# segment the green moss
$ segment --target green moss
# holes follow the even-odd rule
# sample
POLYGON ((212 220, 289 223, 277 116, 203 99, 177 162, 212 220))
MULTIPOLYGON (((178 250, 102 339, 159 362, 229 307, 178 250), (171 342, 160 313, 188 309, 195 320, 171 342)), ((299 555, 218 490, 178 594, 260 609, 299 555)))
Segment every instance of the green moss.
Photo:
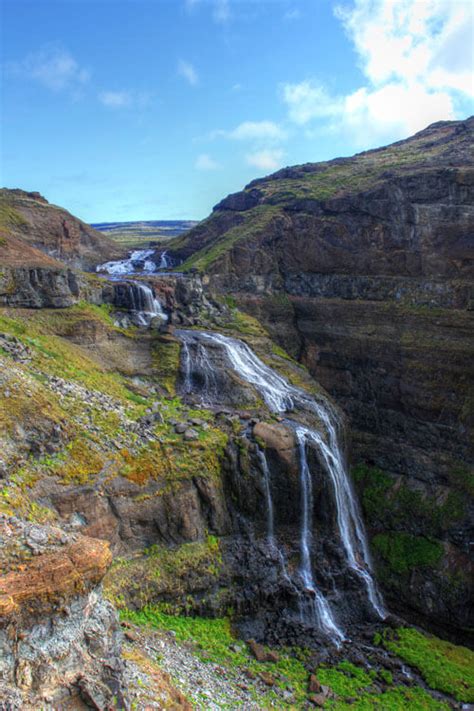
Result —
POLYGON ((337 696, 346 697, 357 696, 359 691, 364 688, 372 686, 372 678, 362 669, 347 661, 343 661, 335 667, 324 666, 320 666, 317 671, 317 677, 321 683, 330 687, 337 696))
MULTIPOLYGON (((120 608, 126 607, 128 601, 135 606, 144 607, 161 599, 170 601, 166 606, 167 610, 176 613, 190 612, 196 607, 196 601, 189 594, 190 589, 208 588, 218 580, 222 569, 222 558, 219 539, 209 535, 204 540, 187 543, 177 546, 154 545, 144 551, 144 555, 130 559, 116 559, 104 582, 104 588, 107 598, 120 608)), ((202 605, 202 597, 199 597, 198 604, 202 605)))
POLYGON ((155 428, 160 440, 152 442, 132 454, 125 449, 121 453, 124 464, 119 471, 122 475, 137 484, 142 485, 147 483, 150 479, 159 480, 164 484, 197 476, 209 478, 220 479, 222 457, 227 441, 227 435, 218 428, 210 427, 206 430, 196 425, 199 436, 198 440, 186 442, 181 436, 175 433, 172 425, 164 424, 155 428))
POLYGON ((328 702, 326 707, 338 711, 341 709, 352 709, 355 711, 369 711, 373 709, 380 711, 448 711, 450 708, 448 704, 433 698, 432 696, 423 689, 417 687, 413 688, 395 687, 381 694, 358 693, 356 699, 352 698, 350 704, 343 701, 336 701, 328 702))
POLYGON ((454 522, 465 516, 465 499, 458 485, 441 501, 410 487, 403 481, 389 476, 377 468, 360 464, 353 469, 352 474, 360 494, 365 517, 370 527, 377 530, 406 530, 432 537, 440 537, 454 522))
POLYGON ((395 632, 387 630, 383 637, 383 644, 387 649, 396 654, 419 671, 428 685, 432 688, 446 693, 454 697, 457 701, 469 703, 474 702, 474 652, 464 647, 454 645, 449 642, 424 634, 414 629, 408 628, 400 628, 395 632))
POLYGON ((389 570, 399 574, 403 574, 408 572, 414 568, 423 567, 431 567, 437 565, 443 554, 443 547, 439 542, 406 533, 393 533, 377 534, 373 539, 372 543, 375 550, 389 570))
POLYGON ((179 373, 181 347, 179 342, 170 337, 163 336, 156 339, 153 344, 152 354, 154 375, 158 380, 160 384, 169 395, 176 395, 176 384, 179 373))

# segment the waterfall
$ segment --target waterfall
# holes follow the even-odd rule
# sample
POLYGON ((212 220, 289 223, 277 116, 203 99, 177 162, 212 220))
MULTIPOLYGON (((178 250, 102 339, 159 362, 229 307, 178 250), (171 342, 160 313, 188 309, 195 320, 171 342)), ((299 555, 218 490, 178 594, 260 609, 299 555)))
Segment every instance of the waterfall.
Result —
POLYGON ((165 270, 163 269, 168 269, 172 268, 172 264, 171 260, 168 256, 168 252, 166 250, 161 253, 160 257, 160 261, 158 267, 158 269, 165 270))
POLYGON ((307 445, 314 445, 322 465, 330 478, 336 507, 338 530, 347 564, 357 575, 365 587, 368 599, 374 612, 382 619, 386 616, 382 601, 371 572, 371 562, 363 524, 346 469, 338 434, 339 424, 336 412, 327 400, 321 396, 317 399, 289 382, 263 363, 244 342, 215 333, 179 331, 177 333, 183 343, 183 353, 187 353, 187 370, 186 381, 189 387, 192 381, 191 346, 194 353, 194 362, 201 372, 200 383, 193 383, 195 389, 201 388, 203 400, 212 402, 218 392, 214 367, 206 345, 219 347, 225 354, 229 363, 239 376, 256 388, 270 410, 279 415, 297 410, 309 412, 317 416, 322 425, 321 431, 304 426, 288 418, 287 422, 293 427, 297 438, 300 458, 300 473, 302 497, 301 516, 301 561, 300 572, 303 583, 314 599, 314 608, 322 628, 332 632, 332 636, 341 639, 342 634, 334 621, 328 603, 317 589, 311 567, 311 543, 312 481, 306 454, 307 445))
POLYGON ((258 447, 257 454, 261 465, 264 481, 264 482, 267 516, 267 537, 270 544, 271 545, 275 546, 274 529, 274 512, 272 496, 271 492, 270 471, 265 453, 260 447, 258 447))
POLYGON ((303 618, 308 616, 308 606, 309 608, 309 617, 319 624, 328 635, 340 641, 344 640, 344 635, 336 623, 328 603, 315 584, 312 569, 310 550, 311 546, 313 498, 312 493, 312 479, 306 456, 306 443, 303 428, 296 427, 296 431, 300 460, 301 497, 302 501, 301 530, 300 538, 301 554, 300 571, 306 593, 309 593, 309 606, 307 599, 303 598, 300 603, 303 618))
POLYGON ((155 296, 153 291, 150 286, 139 282, 129 282, 130 293, 131 309, 136 325, 143 326, 149 326, 153 318, 160 318, 164 324, 168 320, 159 301, 155 296))
POLYGON ((152 258, 155 253, 155 249, 148 249, 144 250, 135 250, 130 253, 128 259, 107 262, 97 266, 95 271, 115 276, 120 276, 139 273, 152 273, 156 271, 156 266, 152 258))

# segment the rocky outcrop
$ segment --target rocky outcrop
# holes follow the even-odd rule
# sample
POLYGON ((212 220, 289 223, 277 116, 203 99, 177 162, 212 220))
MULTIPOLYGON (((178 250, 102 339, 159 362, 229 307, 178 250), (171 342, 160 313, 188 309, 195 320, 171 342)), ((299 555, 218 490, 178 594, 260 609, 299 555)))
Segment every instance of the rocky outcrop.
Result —
POLYGON ((121 634, 115 610, 102 597, 100 583, 111 561, 111 554, 106 542, 63 531, 53 526, 28 524, 17 518, 0 516, 1 566, 0 589, 0 686, 1 708, 15 710, 44 708, 51 709, 76 702, 76 708, 125 708, 122 685, 122 664, 120 660, 121 634))
POLYGON ((50 265, 55 262, 64 263, 74 268, 85 269, 93 268, 99 263, 120 257, 123 251, 111 239, 87 225, 62 208, 52 205, 37 192, 27 192, 17 189, 1 189, 0 194, 0 263, 18 267, 26 265, 36 267, 50 265))
POLYGON ((82 299, 95 303, 102 303, 103 285, 98 279, 60 266, 56 268, 46 267, 11 267, 0 265, 0 305, 25 308, 64 308, 72 305, 82 299))
MULTIPOLYGON (((289 168, 251 184, 241 193, 224 199, 210 217, 176 245, 179 256, 189 258, 184 266, 208 272, 213 289, 233 295, 241 306, 260 319, 277 341, 301 361, 338 402, 351 419, 353 463, 380 469, 388 478, 386 492, 377 499, 377 517, 365 509, 374 544, 374 552, 391 604, 446 627, 463 629, 467 623, 462 610, 470 592, 466 565, 472 516, 469 471, 473 464, 472 437, 473 432, 472 397, 474 260, 472 235, 474 230, 472 143, 474 124, 473 120, 436 123, 408 140, 351 158, 289 168), (426 540, 440 546, 440 556, 424 559, 418 567, 401 572, 389 551, 400 545, 399 534, 412 536, 421 548, 426 540), (405 510, 398 517, 388 515, 387 507, 402 486, 405 510), (416 522, 407 505, 411 497, 433 513, 416 522), (436 524, 447 501, 460 503, 449 508, 442 527, 436 524), (455 602, 447 591, 453 578, 457 581, 455 602)), ((367 498, 367 483, 360 479, 360 491, 367 498)))

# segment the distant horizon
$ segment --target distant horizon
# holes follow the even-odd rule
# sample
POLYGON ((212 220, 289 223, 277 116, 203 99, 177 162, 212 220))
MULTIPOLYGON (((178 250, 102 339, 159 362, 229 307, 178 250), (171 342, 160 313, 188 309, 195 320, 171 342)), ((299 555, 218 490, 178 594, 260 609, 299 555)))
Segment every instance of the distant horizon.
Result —
POLYGON ((461 119, 474 113, 472 73, 472 5, 469 0, 420 2, 407 0, 264 0, 114 0, 112 13, 109 0, 2 0, 0 11, 4 32, 1 61, 3 80, 2 184, 44 194, 50 203, 62 206, 88 223, 175 220, 202 221, 223 197, 282 167, 346 157, 404 139, 435 122, 461 119), (97 27, 108 28, 99 37, 97 27))

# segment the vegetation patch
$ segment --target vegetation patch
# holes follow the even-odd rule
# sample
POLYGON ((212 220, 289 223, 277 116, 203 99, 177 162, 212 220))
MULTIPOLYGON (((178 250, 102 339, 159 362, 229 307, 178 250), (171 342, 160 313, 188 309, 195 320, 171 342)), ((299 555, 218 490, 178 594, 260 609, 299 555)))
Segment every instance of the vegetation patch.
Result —
POLYGON ((474 702, 474 652, 468 649, 420 632, 412 628, 401 628, 395 631, 387 629, 382 636, 377 636, 375 641, 397 655, 420 672, 427 684, 432 688, 450 695, 460 702, 470 703, 474 702))
POLYGON ((465 500, 459 485, 441 501, 429 496, 424 495, 419 491, 410 487, 400 479, 396 480, 375 467, 360 464, 353 469, 352 474, 361 496, 363 510, 370 527, 377 530, 406 530, 432 537, 439 537, 456 521, 465 515, 465 500))
MULTIPOLYGON (((243 218, 242 222, 226 231, 219 237, 187 259, 180 267, 180 270, 185 271, 195 268, 201 271, 205 271, 223 255, 232 248, 238 242, 248 238, 260 235, 269 225, 273 218, 279 214, 279 208, 268 204, 266 205, 259 205, 243 213, 238 214, 243 218)), ((207 222, 211 223, 215 220, 215 216, 211 216, 207 222)), ((173 246, 178 247, 177 241, 173 246)))
POLYGON ((440 543, 436 541, 402 532, 396 533, 388 533, 378 534, 373 538, 372 543, 374 548, 391 571, 399 574, 403 574, 408 572, 414 568, 430 566, 435 566, 439 561, 443 554, 443 547, 440 543))
POLYGON ((196 476, 219 479, 220 475, 222 458, 227 441, 227 435, 219 429, 214 427, 203 428, 197 427, 199 438, 195 441, 184 441, 182 436, 175 433, 172 426, 166 423, 158 426, 156 430, 159 440, 152 442, 136 452, 131 453, 125 449, 121 453, 125 465, 121 469, 122 475, 137 484, 142 485, 153 479, 167 482, 190 478, 196 476))
POLYGON ((176 395, 176 384, 179 373, 181 347, 179 342, 175 339, 171 337, 161 336, 154 341, 152 350, 153 366, 154 374, 161 385, 169 395, 176 395))
MULTIPOLYGON (((121 617, 136 624, 175 632, 177 641, 192 643, 200 657, 206 661, 222 665, 231 673, 237 668, 247 671, 256 676, 262 673, 270 673, 280 689, 285 689, 292 692, 294 707, 301 708, 307 697, 308 672, 304 664, 307 652, 298 648, 286 649, 279 649, 279 660, 274 663, 256 661, 249 652, 246 645, 235 637, 230 620, 226 618, 211 619, 199 617, 184 617, 169 615, 154 607, 148 607, 138 612, 127 610, 121 611, 121 617)), ((255 699, 263 709, 273 706, 290 708, 293 704, 282 704, 282 698, 271 691, 255 699)))
POLYGON ((186 543, 178 546, 155 545, 145 551, 143 556, 130 559, 116 559, 104 582, 105 595, 119 608, 130 607, 143 608, 160 600, 165 601, 159 606, 163 611, 177 613, 191 613, 196 604, 190 590, 208 590, 218 579, 222 570, 222 558, 219 539, 209 534, 204 540, 186 543))

